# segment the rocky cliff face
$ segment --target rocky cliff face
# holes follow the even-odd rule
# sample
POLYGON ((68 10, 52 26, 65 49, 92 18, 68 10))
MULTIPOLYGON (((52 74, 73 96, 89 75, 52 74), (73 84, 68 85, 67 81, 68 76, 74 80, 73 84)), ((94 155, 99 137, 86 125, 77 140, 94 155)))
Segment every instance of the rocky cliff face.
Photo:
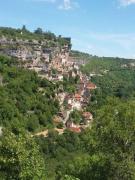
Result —
POLYGON ((54 79, 62 81, 63 77, 63 73, 69 68, 67 68, 68 66, 67 61, 68 63, 69 54, 71 46, 67 43, 60 45, 58 41, 52 41, 44 40, 40 41, 36 40, 30 40, 17 38, 13 39, 14 38, 8 38, 4 36, 3 36, 1 37, 0 38, 0 54, 8 55, 9 56, 16 58, 20 61, 22 62, 23 67, 31 69, 36 71, 42 77, 44 77, 50 80, 54 79), (56 71, 55 72, 55 73, 52 72, 56 71))
POLYGON ((38 60, 47 59, 49 55, 49 57, 53 57, 57 55, 60 51, 60 47, 56 45, 51 46, 48 46, 47 41, 38 42, 37 40, 30 41, 26 40, 18 39, 14 40, 12 39, 8 39, 4 37, 0 39, 0 53, 2 53, 10 56, 15 57, 24 61, 30 60, 35 61, 33 60, 38 60))

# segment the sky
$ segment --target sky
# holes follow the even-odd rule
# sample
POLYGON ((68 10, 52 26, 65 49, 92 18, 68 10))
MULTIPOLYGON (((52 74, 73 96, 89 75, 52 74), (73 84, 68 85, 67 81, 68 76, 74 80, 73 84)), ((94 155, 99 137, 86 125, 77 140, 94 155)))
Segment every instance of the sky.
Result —
POLYGON ((129 58, 135 58, 135 0, 0 0, 0 26, 12 27, 17 28, 21 28, 24 24, 29 30, 34 31, 37 27, 41 27, 45 31, 49 30, 59 35, 73 38, 72 39, 72 49, 87 52, 93 55, 104 56, 122 57, 129 58))

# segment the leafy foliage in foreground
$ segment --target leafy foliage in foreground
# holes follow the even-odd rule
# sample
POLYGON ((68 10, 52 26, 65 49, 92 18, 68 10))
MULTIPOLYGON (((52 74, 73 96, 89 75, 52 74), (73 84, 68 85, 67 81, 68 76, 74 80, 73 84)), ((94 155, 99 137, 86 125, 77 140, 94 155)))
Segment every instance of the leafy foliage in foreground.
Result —
POLYGON ((20 135, 16 136, 12 133, 11 132, 6 130, 0 138, 0 177, 5 180, 20 179, 20 180, 27 179, 31 180, 42 179, 46 180, 45 175, 45 167, 43 159, 40 154, 39 149, 39 148, 33 139, 30 135, 20 135))
POLYGON ((107 104, 100 109, 97 114, 97 118, 96 118, 91 130, 86 131, 83 136, 83 140, 84 146, 89 156, 85 157, 74 158, 72 164, 67 164, 67 166, 61 169, 61 173, 70 174, 82 180, 88 179, 91 180, 98 180, 102 179, 107 180, 113 180, 118 179, 125 180, 129 179, 134 180, 135 178, 135 164, 134 160, 135 140, 134 131, 135 133, 135 101, 126 102, 124 103, 117 99, 109 99, 107 104))

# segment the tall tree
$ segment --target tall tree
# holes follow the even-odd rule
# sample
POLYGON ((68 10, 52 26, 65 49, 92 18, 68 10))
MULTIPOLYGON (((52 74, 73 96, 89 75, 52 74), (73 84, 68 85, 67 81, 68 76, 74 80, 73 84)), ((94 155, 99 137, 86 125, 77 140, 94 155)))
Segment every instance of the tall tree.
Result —
POLYGON ((22 27, 22 31, 25 32, 27 31, 26 26, 27 25, 23 25, 22 27))
POLYGON ((42 28, 37 28, 34 32, 36 33, 34 34, 38 34, 42 35, 43 33, 43 32, 42 28))
POLYGON ((8 179, 6 180, 15 179, 26 179, 26 180, 46 179, 44 171, 45 171, 44 166, 44 162, 39 154, 39 148, 33 139, 33 138, 28 135, 23 135, 23 134, 16 136, 12 133, 6 130, 0 138, 0 171, 0 177, 3 179, 8 179))

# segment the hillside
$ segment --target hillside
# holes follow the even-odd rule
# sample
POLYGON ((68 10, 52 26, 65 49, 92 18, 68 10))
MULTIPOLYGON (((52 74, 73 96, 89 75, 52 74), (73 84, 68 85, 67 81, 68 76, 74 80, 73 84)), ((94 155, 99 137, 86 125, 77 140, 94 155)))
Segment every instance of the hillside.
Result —
POLYGON ((53 33, 45 32, 39 27, 34 33, 27 30, 25 26, 22 29, 0 28, 0 176, 3 180, 10 179, 17 179, 21 180, 25 179, 62 180, 110 180, 114 180, 118 179, 122 180, 135 179, 135 165, 134 160, 135 138, 134 136, 135 128, 135 60, 131 59, 114 58, 93 56, 86 53, 71 50, 71 38, 56 37, 53 33))
POLYGON ((0 75, 1 79, 0 94, 0 125, 6 127, 11 128, 13 132, 18 133, 19 129, 23 128, 27 130, 32 132, 37 130, 43 127, 46 127, 53 126, 52 119, 53 115, 56 114, 59 108, 58 102, 54 99, 55 97, 55 87, 53 84, 46 80, 41 80, 34 71, 30 71, 19 67, 19 62, 11 58, 4 57, 0 57, 0 75), (42 89, 42 91, 39 90, 42 89))

